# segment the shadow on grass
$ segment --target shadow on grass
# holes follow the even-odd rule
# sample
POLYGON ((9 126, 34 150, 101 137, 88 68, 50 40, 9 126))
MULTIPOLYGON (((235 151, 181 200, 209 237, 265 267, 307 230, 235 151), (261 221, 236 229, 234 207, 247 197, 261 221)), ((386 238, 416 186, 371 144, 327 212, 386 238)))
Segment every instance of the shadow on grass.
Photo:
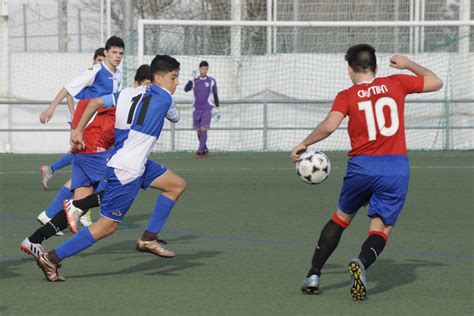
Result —
POLYGON ((18 267, 24 264, 35 264, 35 260, 31 257, 26 257, 27 255, 25 254, 25 258, 21 259, 11 260, 0 261, 0 279, 5 279, 9 278, 18 277, 22 275, 21 273, 16 272, 16 270, 20 268, 18 267))
MULTIPOLYGON (((392 259, 379 259, 366 273, 368 290, 368 294, 371 295, 382 293, 398 287, 412 283, 417 279, 417 270, 421 268, 425 268, 442 267, 447 265, 437 262, 411 259, 407 260, 402 263, 399 263, 392 259)), ((342 271, 334 271, 324 272, 324 274, 339 274, 346 273, 348 277, 348 281, 330 285, 329 283, 327 286, 323 280, 321 290, 326 291, 347 287, 349 292, 349 288, 351 284, 350 277, 346 270, 342 271)))
MULTIPOLYGON (((144 258, 147 257, 151 259, 149 260, 114 271, 110 271, 110 268, 114 266, 113 264, 104 265, 104 271, 96 273, 73 275, 66 276, 67 279, 79 279, 93 277, 113 276, 114 275, 120 276, 121 275, 137 273, 144 273, 148 275, 174 276, 183 270, 206 265, 198 260, 215 257, 223 252, 218 251, 198 251, 194 253, 179 254, 173 258, 162 258, 149 254, 144 254, 138 253, 136 257, 144 258)), ((127 257, 125 259, 129 259, 132 257, 127 257)))
MULTIPOLYGON (((137 266, 124 269, 119 272, 109 273, 112 274, 117 274, 148 271, 168 267, 160 271, 151 271, 152 274, 172 275, 172 271, 176 271, 195 266, 203 265, 203 263, 192 262, 198 259, 216 256, 222 252, 216 251, 204 251, 193 254, 178 254, 176 258, 171 259, 161 258, 151 254, 138 252, 135 250, 136 240, 127 240, 111 244, 100 246, 100 241, 96 246, 91 248, 92 251, 84 252, 76 256, 84 258, 91 256, 116 254, 121 256, 107 261, 117 262, 134 258, 140 258, 149 257, 153 259, 148 262, 138 264, 137 266)), ((17 272, 23 264, 31 265, 31 269, 37 270, 35 260, 31 257, 18 250, 26 257, 21 259, 8 260, 0 261, 0 279, 4 279, 17 277, 21 277, 24 273, 17 272)), ((177 244, 185 244, 199 237, 191 235, 183 235, 168 239, 167 240, 170 248, 177 244)), ((89 264, 91 259, 84 260, 85 267, 89 264)), ((113 266, 113 264, 104 264, 105 267, 113 266)), ((96 275, 109 275, 107 272, 96 275)), ((141 235, 140 233, 137 238, 141 235)))
POLYGON ((369 269, 367 273, 369 294, 376 294, 385 292, 397 287, 412 283, 417 279, 417 271, 421 268, 431 268, 448 266, 445 264, 424 260, 409 259, 401 263, 396 263, 391 259, 381 259, 380 262, 375 263, 379 266, 374 266, 373 272, 369 269))
MULTIPOLYGON (((112 262, 124 261, 137 258, 135 259, 143 260, 143 258, 149 258, 150 260, 142 262, 114 271, 110 271, 110 267, 115 265, 111 264, 104 265, 104 272, 68 276, 67 279, 120 275, 136 273, 144 273, 147 275, 156 275, 171 276, 178 275, 179 271, 205 265, 205 263, 199 262, 199 260, 214 257, 222 253, 221 251, 197 251, 194 253, 188 253, 178 254, 173 258, 163 258, 147 253, 142 253, 135 250, 136 241, 127 240, 98 248, 93 252, 80 255, 84 257, 106 254, 119 254, 127 256, 118 258, 114 258, 112 262)), ((183 244, 200 237, 191 235, 182 235, 167 239, 169 248, 172 249, 174 244, 183 244)))

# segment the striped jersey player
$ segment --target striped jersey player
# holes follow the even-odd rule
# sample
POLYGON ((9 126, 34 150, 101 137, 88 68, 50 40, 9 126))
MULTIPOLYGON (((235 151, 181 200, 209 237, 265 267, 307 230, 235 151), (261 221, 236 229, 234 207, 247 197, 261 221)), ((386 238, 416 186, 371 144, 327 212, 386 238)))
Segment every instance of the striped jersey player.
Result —
POLYGON ((147 228, 138 241, 136 247, 138 251, 147 252, 164 257, 172 257, 176 254, 157 241, 160 232, 177 200, 183 192, 186 185, 183 179, 164 166, 148 158, 161 133, 165 118, 176 122, 179 118, 179 113, 176 109, 172 96, 179 82, 179 61, 167 55, 157 55, 153 60, 150 67, 150 76, 153 82, 145 91, 123 91, 118 98, 116 112, 116 139, 112 156, 108 163, 107 176, 107 182, 100 210, 101 219, 89 226, 81 229, 78 233, 55 249, 39 257, 37 263, 49 281, 64 281, 57 271, 59 262, 92 246, 97 240, 107 237, 115 231, 133 203, 140 188, 147 189, 151 187, 160 189, 162 193, 158 197, 147 228))

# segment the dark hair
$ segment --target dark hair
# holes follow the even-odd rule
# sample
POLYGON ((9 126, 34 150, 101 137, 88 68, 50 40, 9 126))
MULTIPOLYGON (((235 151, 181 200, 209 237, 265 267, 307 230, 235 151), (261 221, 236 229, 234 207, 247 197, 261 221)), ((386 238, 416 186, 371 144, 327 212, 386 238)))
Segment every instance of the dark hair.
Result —
POLYGON ((150 79, 150 66, 147 64, 142 64, 137 70, 134 79, 135 82, 136 80, 139 84, 140 83, 148 79, 150 79))
POLYGON ((106 42, 105 46, 105 50, 109 50, 113 47, 125 48, 125 45, 122 39, 116 36, 111 36, 106 42))
POLYGON ((94 53, 93 60, 94 60, 99 56, 105 57, 104 50, 104 48, 100 47, 102 48, 98 48, 94 53))
POLYGON ((374 73, 376 72, 377 63, 376 59, 375 50, 371 45, 365 44, 359 44, 351 47, 346 51, 345 59, 354 72, 366 72, 369 70, 374 73))
POLYGON ((156 73, 165 74, 175 70, 179 70, 180 68, 180 63, 174 58, 168 55, 156 55, 154 59, 152 61, 150 67, 150 78, 153 82, 154 81, 154 77, 156 73))
POLYGON ((209 65, 207 61, 201 61, 199 65, 199 68, 204 67, 209 67, 209 65))

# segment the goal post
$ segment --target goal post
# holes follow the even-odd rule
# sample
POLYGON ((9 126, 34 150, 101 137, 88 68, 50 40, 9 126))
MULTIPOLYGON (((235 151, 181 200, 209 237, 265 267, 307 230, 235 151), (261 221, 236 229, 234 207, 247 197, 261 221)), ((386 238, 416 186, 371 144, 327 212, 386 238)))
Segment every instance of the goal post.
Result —
MULTIPOLYGON (((143 63, 149 63, 155 54, 168 54, 176 57, 181 63, 180 85, 174 95, 182 113, 182 121, 175 125, 167 124, 156 151, 188 151, 196 149, 197 139, 192 127, 192 94, 182 91, 193 70, 197 70, 201 60, 209 61, 209 75, 216 79, 222 107, 222 119, 212 122, 209 137, 210 149, 217 151, 235 151, 288 150, 326 116, 337 92, 350 86, 344 54, 348 47, 361 43, 368 43, 376 47, 380 76, 402 72, 388 67, 388 58, 395 53, 404 54, 433 70, 443 79, 445 86, 440 92, 408 96, 405 114, 408 148, 418 150, 473 149, 474 110, 474 92, 468 84, 474 81, 474 20, 454 21, 253 21, 139 20, 136 42, 126 55, 132 61, 128 68, 130 72, 143 63)), ((346 150, 350 147, 345 122, 335 135, 318 145, 324 150, 346 150)))
MULTIPOLYGON (((391 27, 395 28, 402 27, 422 28, 431 26, 436 27, 459 27, 474 26, 474 20, 454 21, 447 20, 429 21, 240 21, 186 20, 162 20, 140 19, 137 24, 138 34, 138 44, 137 48, 138 64, 143 63, 144 49, 144 29, 146 25, 171 26, 196 26, 249 27, 265 27, 269 29, 279 27, 315 28, 329 27, 333 28, 354 27, 369 27, 373 28, 382 27, 391 27)), ((469 42, 463 45, 469 46, 469 42)), ((466 39, 469 40, 469 35, 466 39)))

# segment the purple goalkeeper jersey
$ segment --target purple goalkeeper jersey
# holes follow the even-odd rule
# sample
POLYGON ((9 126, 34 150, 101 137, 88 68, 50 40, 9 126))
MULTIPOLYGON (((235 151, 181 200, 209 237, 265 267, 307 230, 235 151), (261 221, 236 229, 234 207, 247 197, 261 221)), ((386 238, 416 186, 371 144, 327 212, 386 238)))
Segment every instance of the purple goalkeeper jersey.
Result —
POLYGON ((193 81, 193 89, 195 98, 194 103, 194 107, 197 109, 211 109, 214 104, 213 94, 217 92, 217 87, 216 80, 213 78, 208 76, 203 78, 201 77, 195 78, 193 81))

